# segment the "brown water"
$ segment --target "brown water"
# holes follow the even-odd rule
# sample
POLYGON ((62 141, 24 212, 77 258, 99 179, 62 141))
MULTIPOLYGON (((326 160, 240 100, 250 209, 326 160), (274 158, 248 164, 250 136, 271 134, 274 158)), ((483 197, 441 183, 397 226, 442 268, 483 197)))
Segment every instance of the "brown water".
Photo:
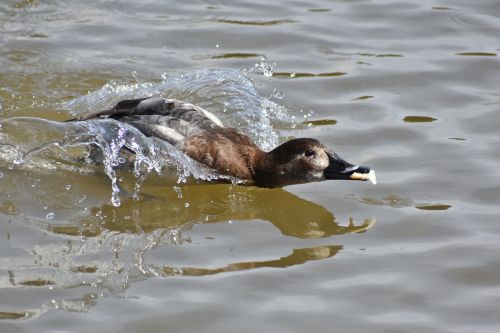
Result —
POLYGON ((324 1, 121 1, 4 0, 0 5, 0 332, 225 332, 259 330, 274 332, 500 332, 500 277, 500 4, 499 0, 324 1), (251 136, 266 149, 289 137, 314 137, 331 146, 347 160, 375 168, 380 183, 375 186, 362 182, 335 181, 268 189, 202 182, 214 176, 170 149, 111 123, 78 125, 55 123, 78 114, 108 107, 121 98, 149 95, 170 96, 199 104, 251 136), (115 170, 116 145, 134 142, 143 154, 134 172, 115 170), (92 166, 76 159, 92 141, 111 155, 104 166, 92 166), (163 151, 171 160, 165 165, 151 151, 163 151))

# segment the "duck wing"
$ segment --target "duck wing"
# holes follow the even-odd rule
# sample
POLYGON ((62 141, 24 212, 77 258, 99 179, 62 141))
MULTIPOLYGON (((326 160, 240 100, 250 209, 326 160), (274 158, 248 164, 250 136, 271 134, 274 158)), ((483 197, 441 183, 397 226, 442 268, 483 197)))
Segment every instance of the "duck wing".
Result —
POLYGON ((136 99, 124 100, 119 102, 112 108, 92 113, 68 121, 82 121, 94 119, 101 119, 110 118, 130 124, 138 129, 147 136, 157 137, 170 143, 176 145, 183 141, 187 137, 198 134, 205 130, 224 126, 220 120, 213 114, 193 104, 177 100, 157 97, 149 97, 136 99))

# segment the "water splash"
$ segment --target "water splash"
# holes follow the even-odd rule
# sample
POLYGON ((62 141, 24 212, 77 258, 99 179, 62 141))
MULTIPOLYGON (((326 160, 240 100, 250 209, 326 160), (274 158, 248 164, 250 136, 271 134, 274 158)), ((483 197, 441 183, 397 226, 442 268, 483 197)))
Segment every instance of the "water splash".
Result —
MULTIPOLYGON (((48 171, 61 169, 72 170, 82 173, 93 171, 92 167, 85 166, 83 162, 91 162, 97 160, 102 165, 102 169, 111 181, 111 204, 118 207, 121 203, 120 181, 117 172, 129 166, 136 180, 132 197, 137 198, 142 184, 151 172, 163 175, 171 174, 174 169, 179 183, 184 183, 191 177, 202 180, 228 179, 235 182, 239 181, 221 175, 189 158, 168 143, 155 138, 146 137, 134 127, 110 119, 63 123, 34 118, 12 118, 0 122, 0 145, 4 148, 0 154, 0 160, 9 161, 11 168, 36 168, 48 171), (74 147, 79 147, 85 152, 84 156, 74 156, 70 153, 74 147), (136 157, 131 161, 124 151, 132 151, 136 157), (27 130, 31 134, 30 139, 25 138, 27 130)), ((122 99, 150 96, 159 96, 186 100, 199 105, 216 114, 230 127, 236 127, 251 137, 263 150, 270 150, 278 144, 280 135, 273 129, 277 125, 282 128, 290 124, 293 117, 289 116, 286 108, 259 94, 245 71, 235 70, 205 70, 175 75, 163 74, 159 82, 137 82, 126 84, 114 81, 105 85, 100 89, 65 103, 64 107, 76 115, 107 108, 122 99)))
POLYGON ((262 59, 262 60, 255 64, 254 70, 259 73, 262 73, 264 76, 269 77, 273 76, 275 68, 276 68, 276 63, 269 63, 266 59, 262 59))
POLYGON ((31 287, 46 287, 50 290, 69 289, 80 291, 81 297, 66 298, 55 291, 56 298, 50 300, 50 304, 43 304, 37 309, 29 310, 30 314, 36 316, 53 309, 59 309, 72 312, 86 312, 96 299, 110 293, 115 294, 123 292, 133 282, 143 280, 150 276, 157 275, 144 260, 145 255, 157 247, 182 244, 184 240, 181 229, 160 229, 147 234, 134 234, 106 231, 95 237, 64 236, 50 235, 50 241, 45 241, 35 245, 29 250, 30 256, 25 256, 22 260, 3 262, 5 271, 9 271, 9 276, 0 276, 0 288, 14 288, 18 286, 31 287))
POLYGON ((148 96, 159 96, 184 100, 200 106, 216 114, 230 127, 237 127, 247 134, 261 147, 265 149, 271 149, 278 143, 279 137, 272 125, 277 123, 283 125, 289 123, 291 119, 285 107, 274 102, 259 94, 250 78, 247 71, 241 70, 201 70, 193 72, 178 74, 163 74, 160 82, 138 82, 131 84, 125 84, 114 81, 107 84, 98 90, 65 103, 65 107, 69 109, 75 115, 87 113, 91 110, 103 109, 114 105, 118 100, 126 98, 136 98, 148 96))

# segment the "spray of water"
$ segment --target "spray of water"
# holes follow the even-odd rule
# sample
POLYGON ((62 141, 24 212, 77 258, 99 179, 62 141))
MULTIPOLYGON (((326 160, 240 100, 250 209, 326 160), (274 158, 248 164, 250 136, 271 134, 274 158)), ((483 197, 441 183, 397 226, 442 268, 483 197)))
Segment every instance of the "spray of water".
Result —
MULTIPOLYGON (((91 163, 97 153, 104 171, 111 181, 111 203, 115 206, 119 206, 121 192, 116 170, 129 166, 136 179, 133 196, 136 197, 142 184, 150 173, 172 174, 165 170, 176 170, 177 183, 185 183, 189 177, 208 181, 225 177, 192 160, 171 145, 155 138, 149 138, 133 127, 113 120, 95 120, 83 122, 60 123, 36 118, 13 118, 2 121, 0 126, 0 144, 3 148, 0 154, 0 160, 9 163, 10 168, 19 167, 52 170, 63 168, 85 172, 85 164, 76 167, 75 158, 67 153, 74 147, 84 147, 88 157, 80 160, 91 163), (135 157, 131 163, 124 155, 124 151, 132 152, 135 157), (30 133, 30 140, 26 140, 26 131, 30 133)), ((74 116, 110 107, 121 99, 151 96, 159 96, 184 100, 197 104, 216 114, 230 127, 236 127, 248 135, 264 150, 269 150, 278 144, 279 138, 274 125, 289 124, 291 119, 287 113, 286 108, 259 94, 245 71, 235 70, 205 70, 188 73, 172 75, 164 74, 158 82, 149 82, 121 83, 113 81, 99 89, 84 96, 66 102, 63 107, 74 116)), ((239 180, 229 179, 235 182, 239 180)))

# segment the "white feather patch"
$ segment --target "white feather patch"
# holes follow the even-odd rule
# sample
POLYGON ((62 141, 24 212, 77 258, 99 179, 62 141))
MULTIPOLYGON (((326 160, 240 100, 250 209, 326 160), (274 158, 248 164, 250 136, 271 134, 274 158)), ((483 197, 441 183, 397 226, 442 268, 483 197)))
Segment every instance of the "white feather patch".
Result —
POLYGON ((151 130, 157 133, 160 138, 172 144, 176 144, 184 140, 185 138, 184 136, 171 128, 165 126, 157 125, 151 125, 151 130))

